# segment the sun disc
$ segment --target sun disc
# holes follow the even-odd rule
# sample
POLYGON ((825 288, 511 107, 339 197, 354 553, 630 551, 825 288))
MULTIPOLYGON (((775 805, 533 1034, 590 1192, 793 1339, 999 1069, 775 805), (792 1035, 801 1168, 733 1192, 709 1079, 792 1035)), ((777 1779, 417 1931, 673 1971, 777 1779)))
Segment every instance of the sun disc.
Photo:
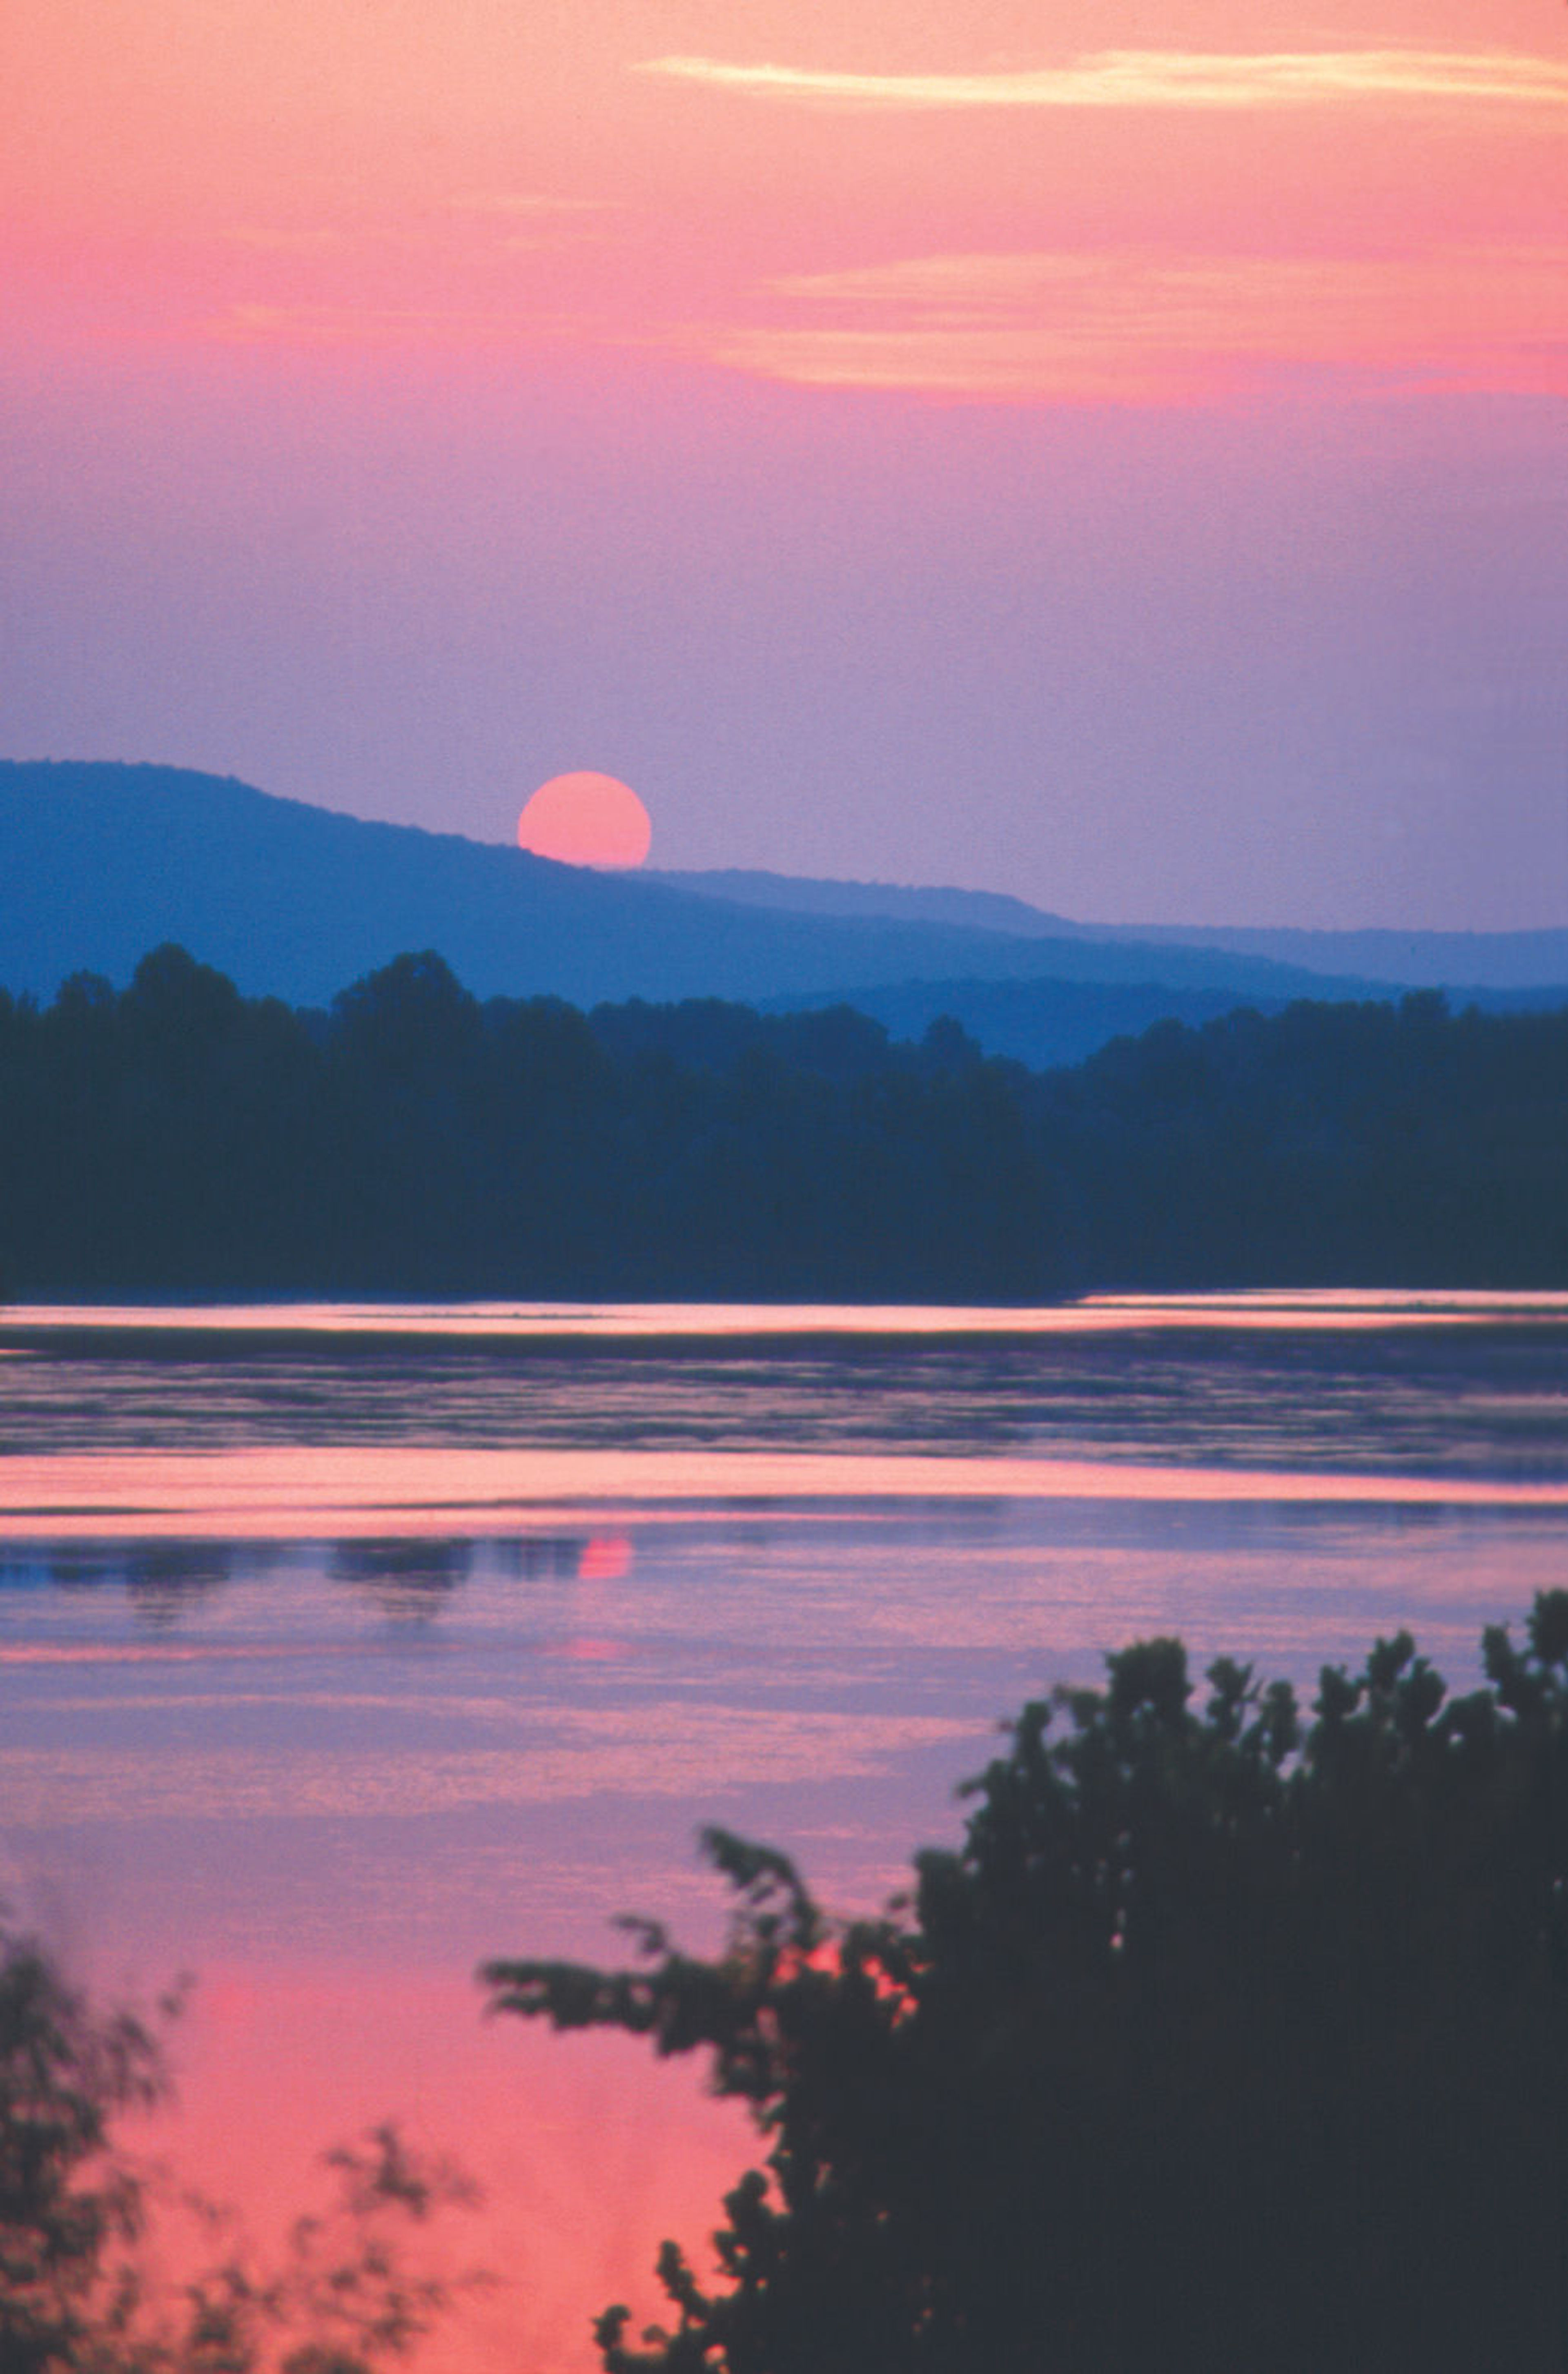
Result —
POLYGON ((594 770, 578 770, 553 777, 536 790, 523 807, 517 825, 518 846, 526 852, 569 864, 608 869, 632 869, 643 864, 651 845, 652 827, 648 811, 636 793, 617 778, 594 770))

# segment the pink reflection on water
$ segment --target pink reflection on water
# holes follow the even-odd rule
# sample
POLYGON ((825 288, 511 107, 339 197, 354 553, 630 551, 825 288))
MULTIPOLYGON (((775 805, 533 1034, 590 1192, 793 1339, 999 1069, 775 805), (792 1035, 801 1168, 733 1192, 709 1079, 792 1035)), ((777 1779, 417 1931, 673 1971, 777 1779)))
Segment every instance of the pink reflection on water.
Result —
MULTIPOLYGON (((322 2151, 390 2116, 417 2148, 454 2157, 482 2187, 478 2212, 448 2214, 433 2241, 438 2272, 486 2265, 498 2281, 465 2301, 418 2354, 422 2374, 585 2374, 598 2363, 588 2334, 591 2317, 613 2299, 629 2298, 642 2319, 660 2307, 652 2270, 659 2241, 672 2235, 707 2272, 721 2196, 760 2153, 743 2114, 706 2098, 695 2062, 663 2063, 629 2039, 556 2038, 516 2020, 485 2021, 471 1980, 348 1963, 214 1966, 204 1971, 176 2040, 181 2098, 173 2118, 135 2140, 158 2149, 177 2181, 239 2206, 258 2244, 275 2255, 290 2221, 312 2192, 312 2166, 322 2151)), ((200 2243, 175 2231, 163 2239, 165 2272, 176 2280, 201 2259, 200 2243)), ((501 1929, 498 1950, 519 1945, 501 1929)))
POLYGON ((1073 1303, 1027 1308, 899 1305, 658 1303, 284 1304, 172 1307, 20 1305, 5 1312, 6 1334, 82 1331, 491 1338, 685 1338, 701 1337, 1062 1335, 1163 1328, 1386 1329, 1394 1327, 1568 1321, 1568 1294, 1527 1291, 1260 1290, 1186 1295, 1094 1295, 1073 1303))
MULTIPOLYGON (((1465 1679, 1481 1619, 1522 1615, 1533 1589, 1559 1581, 1567 1483, 1257 1465, 1160 1457, 1151 1428, 1126 1459, 937 1451, 856 1451, 374 1446, 67 1452, 0 1461, 0 1540, 60 1544, 171 1540, 361 1545, 352 1559, 253 1546, 207 1599, 131 1604, 108 1592, 18 1592, 9 1617, 77 1634, 13 1639, 0 1653, 18 1725, 0 1745, 0 1790, 23 1878, 65 1841, 80 1910, 157 1984, 171 1937, 204 1979, 183 2043, 185 2105, 170 2149, 204 2187, 278 2221, 299 2205, 301 2171, 318 2148, 394 2113, 416 2142, 465 2159, 491 2192, 485 2222, 456 2249, 496 2264, 507 2287, 470 2310, 434 2363, 471 2374, 587 2374, 589 2314, 617 2297, 653 2312, 652 2252, 666 2230, 698 2249, 755 2142, 735 2114, 704 2102, 693 2065, 661 2066, 642 2048, 479 2022, 465 1970, 479 1955, 564 1949, 619 1959, 604 1916, 641 1905, 686 1931, 723 1907, 684 1858, 696 1822, 718 1817, 784 1845, 831 1903, 869 1910, 921 1841, 955 1841, 951 1785, 995 1752, 995 1721, 1056 1678, 1091 1679, 1106 1649, 1151 1631, 1181 1631, 1197 1667, 1221 1649, 1302 1678, 1409 1620, 1451 1679, 1465 1679), (472 1557, 400 1559, 401 1545, 478 1544, 472 1557), (157 1619, 172 1633, 125 1642, 113 1630, 157 1619)), ((285 1331, 332 1336, 997 1335, 1563 1324, 1568 1295, 1126 1298, 1039 1312, 525 1307, 5 1314, 4 1328, 285 1331)), ((1363 1446, 1349 1424, 1303 1451, 1353 1463, 1363 1446)), ((1394 1469, 1419 1465, 1408 1433, 1384 1446, 1394 1469)), ((71 1581, 135 1564, 97 1551, 71 1581)), ((1279 1428, 1254 1442, 1289 1457, 1288 1396, 1279 1428)))
POLYGON ((579 1581, 587 1583, 621 1580, 630 1572, 633 1560, 632 1542, 623 1534, 593 1535, 584 1546, 578 1557, 577 1573, 579 1581))
MULTIPOLYGON (((0 1667, 74 1665, 201 1665, 211 1662, 210 1644, 170 1641, 140 1642, 78 1642, 44 1640, 0 1642, 0 1667)), ((317 1654, 316 1645, 237 1643, 225 1647, 225 1658, 269 1663, 317 1654)))
POLYGON ((682 1504, 682 1513, 728 1501, 1064 1500, 1545 1509, 1568 1507, 1568 1484, 1467 1477, 926 1453, 374 1447, 287 1447, 188 1452, 77 1452, 0 1461, 0 1538, 20 1539, 56 1530, 80 1541, 157 1535, 280 1541, 402 1534, 494 1534, 541 1522, 589 1530, 615 1510, 645 1517, 662 1502, 682 1504))

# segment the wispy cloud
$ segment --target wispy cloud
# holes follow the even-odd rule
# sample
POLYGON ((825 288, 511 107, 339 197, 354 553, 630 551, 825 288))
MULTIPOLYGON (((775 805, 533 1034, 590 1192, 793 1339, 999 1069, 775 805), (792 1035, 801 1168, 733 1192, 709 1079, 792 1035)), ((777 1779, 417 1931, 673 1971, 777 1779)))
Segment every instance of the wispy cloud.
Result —
POLYGON ((1568 279, 1568 243, 1449 245, 1380 256, 1176 253, 1153 248, 936 253, 830 272, 779 276, 758 286, 742 306, 716 320, 577 307, 236 301, 200 324, 205 336, 222 343, 288 348, 472 350, 568 346, 674 354, 794 385, 1028 403, 1207 404, 1306 379, 1322 394, 1377 386, 1568 394, 1568 340, 1560 295, 1568 279))
POLYGON ((1555 334, 1568 249, 1474 249, 1391 258, 1163 256, 1139 251, 1086 253, 940 254, 838 273, 785 276, 769 284, 795 318, 728 330, 710 348, 713 359, 767 377, 805 384, 1039 401, 1143 403, 1206 401, 1293 372, 1366 375, 1413 384, 1568 391, 1568 340, 1555 334))
POLYGON ((740 65, 694 55, 669 55, 638 63, 633 70, 784 103, 829 110, 909 111, 994 109, 1135 108, 1256 110, 1317 105, 1357 99, 1568 106, 1568 65, 1529 53, 1403 48, 1246 53, 1116 50, 1086 54, 1064 65, 985 72, 901 75, 817 70, 772 64, 740 65))

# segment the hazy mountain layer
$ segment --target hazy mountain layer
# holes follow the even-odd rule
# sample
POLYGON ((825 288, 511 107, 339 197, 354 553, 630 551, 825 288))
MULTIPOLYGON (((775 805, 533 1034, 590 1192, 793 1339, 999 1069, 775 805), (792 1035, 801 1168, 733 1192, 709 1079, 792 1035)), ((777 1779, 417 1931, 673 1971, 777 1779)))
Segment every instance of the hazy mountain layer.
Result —
MULTIPOLYGON (((832 914, 759 909, 643 876, 596 874, 451 835, 360 820, 267 794, 235 781, 171 769, 105 763, 0 762, 0 985, 47 995, 73 970, 95 970, 123 983, 149 946, 174 940, 251 992, 314 1004, 405 950, 436 950, 479 995, 553 993, 579 1003, 713 994, 745 1000, 817 992, 843 983, 1053 977, 1223 989, 1236 998, 1324 993, 1320 976, 1225 952, 1037 936, 908 911, 832 914)), ((1374 986, 1343 982, 1341 994, 1374 986)))
MULTIPOLYGON (((1170 950, 1185 949, 1264 959, 1318 975, 1350 976, 1417 986, 1528 988, 1568 982, 1568 928, 1492 933, 1381 929, 1323 931, 1292 928, 1116 925, 1077 923, 1005 894, 827 880, 737 869, 662 873, 655 877, 672 887, 727 900, 822 915, 893 917, 984 928, 1030 938, 1137 946, 1143 962, 1151 949, 1159 951, 1158 979, 1197 979, 1171 970, 1170 950)), ((1054 951, 1051 970, 1059 977, 1089 977, 1058 968, 1054 951)), ((1091 977, 1121 980, 1135 977, 1120 970, 1091 977)))

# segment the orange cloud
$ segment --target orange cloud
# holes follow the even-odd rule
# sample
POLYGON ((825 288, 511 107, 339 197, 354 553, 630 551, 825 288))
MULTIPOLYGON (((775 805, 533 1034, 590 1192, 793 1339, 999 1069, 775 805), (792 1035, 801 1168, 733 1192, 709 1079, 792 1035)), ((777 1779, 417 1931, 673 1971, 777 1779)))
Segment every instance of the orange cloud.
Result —
POLYGON ((775 278, 771 292, 817 318, 738 327, 719 335, 712 358, 759 375, 806 385, 897 390, 1020 400, 1131 403, 1209 400, 1291 368, 1372 372, 1429 385, 1568 393, 1568 341, 1556 334, 1568 248, 1470 249, 1374 259, 1234 256, 1166 257, 1144 252, 932 255, 863 269, 775 278))
POLYGON ((1527 53, 1406 49, 1241 53, 1116 50, 1086 55, 1065 66, 989 72, 892 74, 823 71, 774 65, 738 65, 700 56, 670 55, 639 63, 634 71, 817 109, 894 111, 1072 108, 1273 109, 1361 99, 1495 102, 1560 107, 1568 104, 1568 67, 1527 53))

